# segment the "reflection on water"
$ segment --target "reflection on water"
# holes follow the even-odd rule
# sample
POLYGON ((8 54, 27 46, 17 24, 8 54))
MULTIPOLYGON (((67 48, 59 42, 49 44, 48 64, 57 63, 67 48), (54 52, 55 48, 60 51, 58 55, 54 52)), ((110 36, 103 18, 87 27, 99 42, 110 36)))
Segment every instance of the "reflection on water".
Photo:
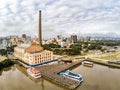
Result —
POLYGON ((3 71, 7 72, 7 71, 11 70, 11 66, 6 68, 5 68, 1 70, 0 71, 0 76, 1 76, 3 71))
MULTIPOLYGON (((120 79, 119 77, 120 73, 120 69, 115 69, 100 65, 96 64, 94 64, 93 68, 87 67, 85 67, 81 65, 72 70, 75 73, 81 74, 83 76, 84 80, 83 83, 75 90, 120 90, 119 88, 120 83, 120 79)), ((42 78, 38 79, 34 79, 27 74, 26 69, 18 65, 16 65, 11 67, 3 69, 4 70, 0 71, 0 90, 65 90, 65 89, 54 84, 42 78)))
POLYGON ((0 71, 0 75, 1 77, 2 73, 3 70, 0 71))
POLYGON ((9 71, 4 71, 3 69, 2 74, 0 77, 0 90, 55 90, 53 89, 63 90, 61 87, 57 86, 54 84, 53 84, 46 80, 42 78, 38 79, 35 80, 27 75, 26 70, 26 69, 18 65, 16 65, 11 67, 10 66, 9 71))

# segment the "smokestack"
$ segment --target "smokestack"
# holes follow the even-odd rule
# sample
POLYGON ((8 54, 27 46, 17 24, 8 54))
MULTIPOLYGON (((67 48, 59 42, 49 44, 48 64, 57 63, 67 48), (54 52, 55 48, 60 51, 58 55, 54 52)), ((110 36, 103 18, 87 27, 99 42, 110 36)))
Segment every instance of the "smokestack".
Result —
POLYGON ((41 11, 39 11, 39 24, 38 29, 39 27, 38 32, 39 45, 42 46, 42 31, 41 18, 41 11))

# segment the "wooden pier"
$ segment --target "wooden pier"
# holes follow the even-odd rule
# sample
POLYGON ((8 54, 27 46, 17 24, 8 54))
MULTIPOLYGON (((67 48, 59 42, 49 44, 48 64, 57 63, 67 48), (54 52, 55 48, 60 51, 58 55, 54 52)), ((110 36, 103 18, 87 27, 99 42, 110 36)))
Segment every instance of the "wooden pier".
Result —
POLYGON ((52 82, 64 87, 70 89, 74 89, 80 85, 80 82, 74 80, 69 78, 64 77, 59 75, 59 73, 66 70, 70 68, 72 68, 77 65, 82 63, 80 62, 82 61, 75 61, 77 62, 68 63, 70 64, 61 63, 49 65, 39 66, 41 67, 36 67, 36 69, 38 69, 41 73, 43 77, 51 81, 52 82))

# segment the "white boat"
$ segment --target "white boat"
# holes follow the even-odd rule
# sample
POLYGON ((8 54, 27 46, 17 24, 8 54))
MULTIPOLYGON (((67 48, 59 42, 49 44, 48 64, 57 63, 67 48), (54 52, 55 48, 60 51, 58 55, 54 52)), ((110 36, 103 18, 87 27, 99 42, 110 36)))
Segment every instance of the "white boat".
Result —
POLYGON ((40 78, 41 77, 41 73, 36 69, 33 67, 27 69, 27 73, 34 78, 40 78))
POLYGON ((85 61, 82 62, 82 63, 84 66, 93 67, 93 62, 85 61))
POLYGON ((84 81, 83 80, 82 76, 79 74, 75 74, 73 73, 69 70, 65 71, 67 72, 61 72, 60 75, 62 76, 66 76, 64 77, 70 78, 74 80, 76 80, 80 82, 84 81))

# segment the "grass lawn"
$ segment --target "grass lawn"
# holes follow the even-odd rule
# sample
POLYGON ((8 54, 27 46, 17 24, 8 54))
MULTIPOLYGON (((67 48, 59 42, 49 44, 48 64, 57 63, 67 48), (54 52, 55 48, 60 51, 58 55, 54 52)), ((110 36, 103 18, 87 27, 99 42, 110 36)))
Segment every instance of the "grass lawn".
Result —
POLYGON ((101 57, 98 58, 109 60, 120 60, 120 51, 112 53, 111 53, 105 56, 101 57))

